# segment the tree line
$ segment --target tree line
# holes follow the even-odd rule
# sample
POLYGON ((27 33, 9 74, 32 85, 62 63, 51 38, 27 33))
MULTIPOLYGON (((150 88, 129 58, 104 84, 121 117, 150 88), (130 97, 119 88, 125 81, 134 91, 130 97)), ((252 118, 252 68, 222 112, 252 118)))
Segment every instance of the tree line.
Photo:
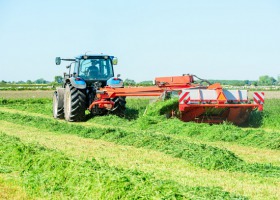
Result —
MULTIPOLYGON (((267 86, 280 85, 280 75, 278 75, 276 80, 274 77, 273 77, 266 75, 262 75, 264 76, 260 76, 258 80, 207 80, 211 83, 215 83, 219 82, 223 85, 242 86, 251 86, 249 85, 258 86, 267 86)), ((63 77, 61 76, 55 76, 53 81, 48 81, 42 78, 37 79, 34 81, 29 80, 25 81, 16 81, 18 82, 12 81, 7 81, 3 80, 1 81, 1 85, 6 84, 59 84, 63 82, 63 77)), ((151 86, 155 83, 151 80, 136 82, 135 80, 129 79, 125 79, 124 81, 124 85, 127 86, 151 86)))
POLYGON ((223 85, 241 86, 251 86, 249 85, 258 86, 267 86, 280 85, 280 76, 279 74, 276 80, 274 77, 273 77, 266 75, 262 75, 264 76, 260 76, 258 80, 210 80, 211 83, 219 82, 220 83, 223 85))
MULTIPOLYGON (((276 80, 274 77, 273 77, 266 75, 262 75, 264 76, 260 76, 258 80, 207 80, 211 83, 221 83, 222 85, 241 86, 251 86, 249 85, 258 86, 267 86, 280 85, 280 76, 279 74, 276 80)), ((149 86, 153 85, 153 81, 142 81, 137 83, 137 82, 131 79, 125 79, 124 81, 124 85, 127 86, 149 86)))
POLYGON ((2 86, 4 84, 21 84, 19 85, 25 84, 29 85, 34 84, 53 84, 62 83, 63 81, 63 77, 61 76, 55 76, 53 81, 49 81, 44 79, 45 78, 40 78, 33 81, 29 80, 25 81, 19 80, 21 81, 8 81, 2 80, 1 82, 2 86))

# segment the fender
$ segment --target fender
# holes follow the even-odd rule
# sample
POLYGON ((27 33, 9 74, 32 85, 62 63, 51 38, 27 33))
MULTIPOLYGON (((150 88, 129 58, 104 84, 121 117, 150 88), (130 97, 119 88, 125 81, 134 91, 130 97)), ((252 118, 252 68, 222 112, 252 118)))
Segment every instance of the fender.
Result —
POLYGON ((85 89, 86 87, 86 83, 82 78, 78 77, 72 77, 70 78, 69 78, 67 82, 70 82, 72 86, 73 85, 75 88, 80 89, 85 89))
POLYGON ((123 80, 119 78, 111 77, 113 78, 108 79, 107 82, 107 86, 110 86, 112 88, 122 88, 124 87, 123 80))

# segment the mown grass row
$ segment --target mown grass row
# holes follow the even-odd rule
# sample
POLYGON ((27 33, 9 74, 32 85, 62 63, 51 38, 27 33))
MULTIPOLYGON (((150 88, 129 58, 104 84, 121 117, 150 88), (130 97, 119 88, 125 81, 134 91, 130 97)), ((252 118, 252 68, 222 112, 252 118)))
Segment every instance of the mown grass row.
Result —
POLYGON ((277 131, 267 131, 260 129, 243 129, 226 123, 217 125, 199 124, 190 122, 188 123, 184 123, 177 119, 164 120, 157 117, 143 117, 139 119, 138 125, 143 129, 151 129, 155 131, 160 132, 167 134, 173 134, 177 135, 190 137, 202 140, 209 141, 216 141, 233 142, 247 146, 253 146, 259 148, 264 148, 280 150, 280 133, 277 131))
MULTIPOLYGON (((280 129, 280 121, 278 117, 280 110, 279 103, 280 105, 280 99, 266 99, 264 106, 264 111, 261 113, 257 112, 253 112, 247 125, 249 127, 264 127, 274 129, 280 129)), ((38 113, 43 114, 52 114, 52 100, 48 98, 26 99, 8 99, 0 98, 0 105, 5 105, 9 107, 16 107, 22 110, 27 110, 38 113), (37 109, 30 110, 33 106, 37 109)), ((126 119, 136 119, 143 114, 146 107, 149 103, 149 99, 127 99, 127 104, 126 119)), ((148 116, 156 116, 161 114, 165 114, 165 111, 170 110, 170 108, 175 110, 178 106, 172 101, 166 102, 160 102, 152 104, 148 109, 148 116)))
POLYGON ((246 197, 234 195, 224 191, 217 187, 193 187, 183 186, 174 181, 158 180, 154 178, 151 174, 144 173, 140 171, 119 169, 111 166, 105 163, 99 163, 93 158, 90 160, 79 160, 69 157, 58 151, 47 149, 45 147, 33 144, 24 144, 17 138, 0 133, 0 173, 11 173, 18 174, 19 178, 18 183, 22 185, 31 197, 39 198, 60 199, 72 198, 77 199, 149 199, 152 197, 156 199, 226 199, 246 199, 246 197))
POLYGON ((88 138, 101 139, 119 144, 145 148, 163 152, 172 156, 186 160, 189 163, 193 165, 208 169, 231 171, 236 171, 270 177, 280 177, 280 167, 273 166, 269 164, 249 164, 245 162, 230 151, 202 144, 196 144, 184 139, 177 139, 166 135, 153 133, 144 131, 132 131, 116 128, 109 128, 87 127, 71 123, 68 123, 61 121, 39 117, 17 114, 13 114, 6 112, 0 112, 0 120, 2 120, 33 127, 39 127, 46 130, 60 133, 73 134, 88 138))
MULTIPOLYGON (((91 122, 99 124, 119 126, 124 128, 141 129, 146 131, 157 132, 168 134, 173 134, 183 136, 191 137, 202 140, 209 141, 220 141, 233 142, 248 146, 253 146, 259 148, 280 149, 280 131, 266 131, 263 129, 253 128, 255 129, 245 129, 226 123, 218 125, 213 125, 181 122, 179 119, 167 119, 160 115, 165 113, 166 109, 173 106, 172 102, 167 102, 154 104, 148 108, 146 116, 142 116, 146 108, 149 103, 149 99, 127 99, 127 105, 126 118, 119 118, 111 115, 107 116, 97 117, 92 118, 87 122, 91 122)), ((0 102, 3 106, 47 115, 52 117, 52 103, 50 99, 2 99, 0 102)), ((250 125, 262 124, 262 127, 269 128, 280 129, 280 123, 278 115, 280 108, 279 106, 280 100, 276 99, 266 101, 264 114, 253 112, 250 121, 250 125)))
MULTIPOLYGON (((235 142, 243 145, 252 146, 259 148, 280 149, 280 131, 266 131, 263 129, 246 129, 232 125, 228 123, 219 124, 219 125, 200 124, 189 122, 187 123, 183 122, 176 118, 171 119, 167 119, 163 116, 166 112, 171 110, 175 110, 177 106, 176 101, 176 100, 167 101, 149 105, 145 116, 141 116, 136 120, 132 122, 118 118, 114 116, 109 116, 97 117, 90 120, 90 122, 102 124, 106 125, 107 124, 114 123, 114 125, 121 124, 121 126, 137 128, 143 130, 168 134, 173 135, 177 135, 191 137, 201 140, 210 141, 216 141, 235 142)), ((260 115, 257 111, 252 113, 251 122, 253 117, 254 119, 259 120, 260 115)), ((272 114, 268 117, 278 120, 277 114, 272 114)), ((280 109, 278 108, 278 109, 280 113, 280 109)))
POLYGON ((0 105, 3 106, 4 106, 17 109, 18 110, 25 110, 30 112, 44 114, 48 115, 52 115, 52 100, 48 98, 40 98, 22 99, 6 99, 0 98, 0 105))
MULTIPOLYGON (((10 99, 0 98, 0 105, 8 107, 31 112, 41 114, 52 115, 52 99, 46 98, 42 98, 22 99, 10 99)), ((149 99, 128 99, 127 102, 126 117, 124 118, 128 120, 132 120, 136 119, 140 116, 142 116, 146 107, 149 103, 149 99)))

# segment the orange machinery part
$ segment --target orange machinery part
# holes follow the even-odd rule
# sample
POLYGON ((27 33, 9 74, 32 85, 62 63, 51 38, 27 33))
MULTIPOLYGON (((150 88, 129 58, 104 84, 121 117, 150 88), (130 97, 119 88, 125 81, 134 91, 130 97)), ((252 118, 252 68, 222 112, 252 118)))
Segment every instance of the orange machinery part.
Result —
POLYGON ((115 103, 107 99, 113 98, 119 96, 160 96, 166 91, 176 90, 180 90, 184 88, 188 88, 193 87, 191 84, 193 81, 193 76, 189 75, 185 75, 187 76, 181 76, 163 77, 159 77, 155 79, 156 86, 144 87, 136 87, 116 88, 108 87, 102 88, 97 92, 97 96, 98 100, 92 102, 88 109, 91 110, 94 106, 98 105, 100 108, 109 107, 113 107, 115 103))
POLYGON ((159 77, 158 76, 155 80, 156 86, 142 87, 136 87, 116 88, 108 87, 102 88, 98 91, 97 96, 99 100, 94 101, 89 107, 89 109, 93 109, 93 106, 97 105, 101 108, 114 106, 113 102, 109 100, 105 100, 108 99, 113 98, 119 96, 161 96, 165 91, 180 90, 196 86, 197 85, 191 83, 193 83, 193 76, 189 75, 185 75, 183 76, 159 77))
POLYGON ((179 87, 183 87, 190 86, 194 81, 193 76, 191 75, 184 75, 182 76, 177 76, 163 77, 159 77, 155 78, 155 84, 159 86, 160 87, 172 86, 175 87, 175 86, 179 87))
MULTIPOLYGON (((207 87, 207 89, 215 90, 218 96, 216 104, 179 104, 179 109, 181 112, 181 120, 186 121, 192 121, 214 123, 219 123, 225 120, 231 121, 236 124, 240 124, 248 117, 248 113, 253 109, 258 107, 260 105, 252 104, 225 104, 226 98, 223 92, 221 85, 217 83, 207 87), (227 109, 228 111, 221 116, 217 118, 208 119, 200 118, 207 108, 211 108, 209 107, 220 109, 227 109)), ((189 75, 183 76, 159 77, 155 79, 156 86, 144 87, 135 87, 117 88, 113 88, 109 87, 101 88, 97 95, 99 100, 95 101, 90 105, 90 110, 93 106, 97 105, 100 107, 108 107, 115 106, 113 102, 105 99, 113 98, 117 96, 161 96, 165 91, 180 90, 190 88, 194 88, 200 86, 196 84, 193 84, 193 76, 189 75)))
POLYGON ((103 93, 101 92, 98 98, 102 99, 107 98, 113 98, 117 96, 160 96, 165 91, 179 90, 197 86, 196 84, 192 84, 193 82, 193 76, 189 75, 185 75, 183 76, 159 77, 155 78, 155 80, 156 86, 138 87, 114 88, 108 87, 107 87, 100 89, 103 93))
POLYGON ((240 125, 245 122, 248 118, 250 113, 254 107, 253 105, 249 106, 248 104, 243 106, 242 104, 238 104, 238 106, 234 106, 220 107, 218 106, 214 108, 220 109, 227 108, 220 115, 216 116, 210 115, 212 116, 206 116, 202 114, 206 112, 207 106, 205 107, 197 105, 196 107, 192 106, 187 108, 183 111, 181 111, 181 117, 180 115, 181 120, 187 122, 191 121, 209 123, 221 123, 224 121, 229 121, 236 125, 240 125))

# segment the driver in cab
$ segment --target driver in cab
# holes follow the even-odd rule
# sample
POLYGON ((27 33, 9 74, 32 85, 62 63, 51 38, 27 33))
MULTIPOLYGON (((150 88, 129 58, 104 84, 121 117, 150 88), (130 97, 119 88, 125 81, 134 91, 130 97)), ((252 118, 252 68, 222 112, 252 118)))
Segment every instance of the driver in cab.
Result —
POLYGON ((88 77, 93 78, 98 78, 99 74, 99 70, 98 65, 99 63, 97 61, 93 61, 91 66, 89 68, 88 66, 88 71, 87 73, 88 77))

